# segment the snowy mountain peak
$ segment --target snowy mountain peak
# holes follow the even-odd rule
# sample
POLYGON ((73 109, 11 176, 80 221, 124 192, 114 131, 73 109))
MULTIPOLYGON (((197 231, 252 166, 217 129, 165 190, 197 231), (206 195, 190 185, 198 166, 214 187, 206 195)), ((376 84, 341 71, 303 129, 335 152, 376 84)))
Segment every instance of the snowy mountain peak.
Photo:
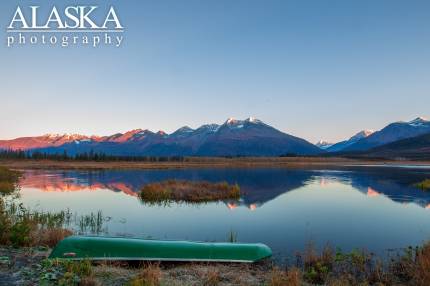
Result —
POLYGON ((424 124, 429 123, 429 122, 426 118, 422 117, 418 117, 413 120, 409 121, 408 124, 414 126, 420 126, 424 124))
POLYGON ((55 139, 60 137, 61 136, 60 134, 48 133, 49 134, 45 134, 41 137, 45 137, 51 139, 55 139))
POLYGON ((258 119, 253 117, 250 117, 244 120, 239 120, 234 118, 230 118, 224 123, 227 125, 241 125, 245 123, 251 123, 258 124, 263 123, 262 121, 258 119))
POLYGON ((208 132, 213 133, 217 131, 218 131, 218 130, 220 126, 221 125, 215 124, 206 124, 201 126, 196 130, 199 131, 208 132))
POLYGON ((191 135, 195 130, 191 128, 188 126, 184 126, 178 129, 170 135, 172 136, 181 137, 185 137, 191 135))
POLYGON ((48 140, 52 140, 55 141, 60 140, 64 141, 69 140, 69 141, 85 139, 90 138, 84 135, 68 133, 64 133, 66 134, 46 134, 42 136, 48 140))
POLYGON ((375 132, 372 130, 363 130, 359 132, 350 138, 349 141, 357 141, 363 138, 365 138, 373 134, 375 132))
POLYGON ((315 145, 321 149, 326 149, 335 144, 333 143, 331 143, 323 140, 319 140, 315 145))
POLYGON ((258 124, 262 123, 262 121, 254 117, 250 117, 246 119, 245 122, 254 123, 254 124, 258 124))
POLYGON ((230 117, 230 119, 229 117, 225 123, 228 124, 234 124, 238 122, 239 121, 234 118, 230 117))
POLYGON ((123 134, 126 135, 131 135, 138 134, 144 131, 145 130, 139 129, 135 129, 128 131, 125 133, 123 134))
POLYGON ((188 126, 184 126, 175 131, 176 134, 176 132, 185 133, 189 133, 194 131, 194 129, 193 129, 188 126))

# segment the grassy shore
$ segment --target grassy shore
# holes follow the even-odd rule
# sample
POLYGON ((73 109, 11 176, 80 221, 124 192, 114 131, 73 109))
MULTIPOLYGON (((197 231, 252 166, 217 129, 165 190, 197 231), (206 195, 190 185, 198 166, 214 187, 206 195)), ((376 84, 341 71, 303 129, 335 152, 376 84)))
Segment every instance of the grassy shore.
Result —
POLYGON ((8 285, 105 285, 118 286, 123 285, 134 286, 195 285, 222 286, 226 285, 273 286, 301 286, 320 285, 337 286, 386 285, 425 286, 430 285, 430 244, 428 243, 421 247, 407 250, 402 254, 394 257, 388 261, 379 259, 366 252, 354 251, 347 253, 335 251, 328 246, 318 253, 314 248, 309 248, 303 253, 297 254, 297 261, 291 265, 281 268, 272 264, 269 260, 254 264, 214 263, 149 263, 103 262, 52 260, 47 259, 51 249, 45 247, 15 248, 0 246, 0 280, 8 285))
POLYGON ((312 157, 258 157, 236 158, 197 157, 189 157, 180 162, 142 162, 120 161, 101 162, 91 161, 63 161, 41 160, 0 160, 0 165, 14 169, 167 169, 190 168, 246 168, 269 167, 289 168, 302 167, 329 167, 371 165, 377 164, 384 165, 395 165, 399 164, 410 165, 430 165, 429 161, 401 161, 379 160, 367 160, 340 158, 312 157))

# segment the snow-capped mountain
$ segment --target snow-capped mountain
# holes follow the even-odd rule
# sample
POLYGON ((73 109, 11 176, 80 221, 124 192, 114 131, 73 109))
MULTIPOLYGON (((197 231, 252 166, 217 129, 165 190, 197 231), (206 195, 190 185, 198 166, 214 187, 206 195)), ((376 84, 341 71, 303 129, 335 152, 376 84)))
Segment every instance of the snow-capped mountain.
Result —
POLYGON ((251 117, 244 120, 230 118, 221 125, 215 124, 203 125, 196 129, 185 126, 170 134, 160 131, 155 133, 149 130, 137 129, 104 137, 78 135, 68 136, 62 135, 20 138, 0 141, 0 149, 7 149, 36 150, 52 153, 68 152, 70 154, 75 154, 92 151, 115 155, 176 156, 277 156, 287 154, 299 154, 304 155, 321 153, 319 148, 304 140, 284 133, 266 124, 260 120, 251 117))
POLYGON ((341 151, 350 146, 354 144, 360 140, 369 136, 375 132, 372 130, 362 130, 347 140, 339 142, 335 144, 333 144, 325 149, 326 151, 331 152, 337 152, 341 151))
POLYGON ((315 145, 321 149, 324 150, 332 146, 335 143, 328 142, 323 140, 319 140, 321 141, 318 141, 315 145))
POLYGON ((368 136, 359 140, 343 149, 342 151, 363 151, 396 141, 400 140, 414 137, 428 133, 430 133, 430 121, 422 117, 419 117, 415 119, 408 122, 398 122, 392 123, 388 125, 379 131, 375 132, 368 136))
POLYGON ((239 155, 244 156, 277 156, 285 154, 316 154, 322 151, 314 145, 302 139, 282 132, 266 124, 260 120, 251 117, 244 120, 239 120, 231 118, 221 125, 217 129, 212 135, 207 137, 197 150, 196 154, 203 156, 235 156, 239 155))
POLYGON ((49 147, 53 147, 60 146, 66 143, 73 142, 79 142, 83 140, 92 140, 92 137, 76 134, 45 134, 45 135, 33 137, 24 137, 18 138, 11 140, 0 140, 0 149, 26 150, 31 149, 49 147))

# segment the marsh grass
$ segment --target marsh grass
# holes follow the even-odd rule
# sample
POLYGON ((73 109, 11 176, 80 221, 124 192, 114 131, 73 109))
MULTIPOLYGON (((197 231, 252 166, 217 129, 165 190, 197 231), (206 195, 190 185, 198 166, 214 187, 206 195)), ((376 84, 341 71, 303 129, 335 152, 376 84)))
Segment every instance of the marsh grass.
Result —
POLYGON ((203 181, 198 182, 182 180, 166 180, 166 181, 144 185, 140 193, 140 198, 144 203, 155 204, 168 204, 174 202, 199 203, 211 202, 225 200, 239 200, 241 194, 239 185, 235 184, 231 185, 226 182, 214 183, 203 181))
POLYGON ((41 245, 51 247, 55 246, 58 242, 68 236, 73 234, 73 230, 77 230, 81 234, 99 234, 105 231, 104 225, 107 220, 100 211, 96 213, 91 213, 87 215, 81 215, 73 214, 69 209, 57 212, 46 212, 34 210, 25 207, 19 200, 19 180, 21 176, 20 172, 13 171, 0 166, 0 189, 1 193, 0 202, 0 245, 11 245, 15 247, 32 246, 37 246, 41 245))
POLYGON ((33 211, 26 208, 20 203, 13 201, 7 201, 0 197, 0 244, 5 245, 11 244, 16 247, 23 246, 30 246, 43 245, 51 247, 55 246, 57 242, 74 233, 73 229, 78 230, 77 232, 81 234, 98 234, 105 231, 104 225, 106 220, 101 212, 94 213, 80 216, 72 214, 69 210, 53 213, 49 212, 33 211))
POLYGON ((313 285, 417 285, 419 286, 430 285, 430 241, 422 246, 414 248, 410 247, 398 253, 389 259, 383 260, 364 250, 353 250, 347 253, 343 252, 339 249, 335 250, 328 245, 318 252, 312 243, 308 244, 304 252, 296 254, 296 264, 290 269, 288 268, 284 271, 274 268, 269 277, 269 285, 302 285, 300 281, 313 285))
POLYGON ((104 217, 102 212, 100 210, 96 213, 91 212, 89 215, 84 215, 80 216, 78 221, 79 225, 79 232, 83 234, 89 233, 92 234, 99 234, 107 231, 108 230, 104 228, 105 223, 109 219, 104 217))
POLYGON ((11 170, 7 168, 0 166, 0 194, 3 195, 9 195, 16 191, 18 187, 18 183, 20 178, 22 174, 20 172, 11 170))
POLYGON ((421 182, 414 184, 415 187, 420 189, 424 191, 426 191, 430 190, 430 179, 426 179, 421 182))
POLYGON ((55 246, 59 241, 76 232, 80 234, 99 234, 106 231, 105 224, 107 220, 103 215, 101 211, 84 215, 72 214, 69 209, 53 213, 51 212, 33 211, 25 207, 14 199, 8 200, 4 198, 0 198, 0 245, 13 245, 14 247, 31 246, 36 246, 41 245, 51 247, 55 246))
POLYGON ((238 241, 237 238, 237 233, 232 230, 228 233, 227 238, 227 242, 234 243, 236 243, 238 241))

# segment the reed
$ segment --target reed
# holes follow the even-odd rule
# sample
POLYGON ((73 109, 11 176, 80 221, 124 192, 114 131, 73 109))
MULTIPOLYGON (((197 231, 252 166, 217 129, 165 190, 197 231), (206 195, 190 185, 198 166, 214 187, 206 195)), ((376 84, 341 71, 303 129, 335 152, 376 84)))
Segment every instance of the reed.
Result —
POLYGON ((16 247, 44 245, 51 247, 55 246, 57 242, 70 235, 76 232, 80 234, 99 234, 106 231, 105 222, 108 220, 103 215, 101 211, 84 215, 73 214, 69 209, 57 212, 52 212, 34 211, 24 207, 22 203, 13 199, 9 200, 4 198, 0 198, 0 245, 12 245, 16 247))

